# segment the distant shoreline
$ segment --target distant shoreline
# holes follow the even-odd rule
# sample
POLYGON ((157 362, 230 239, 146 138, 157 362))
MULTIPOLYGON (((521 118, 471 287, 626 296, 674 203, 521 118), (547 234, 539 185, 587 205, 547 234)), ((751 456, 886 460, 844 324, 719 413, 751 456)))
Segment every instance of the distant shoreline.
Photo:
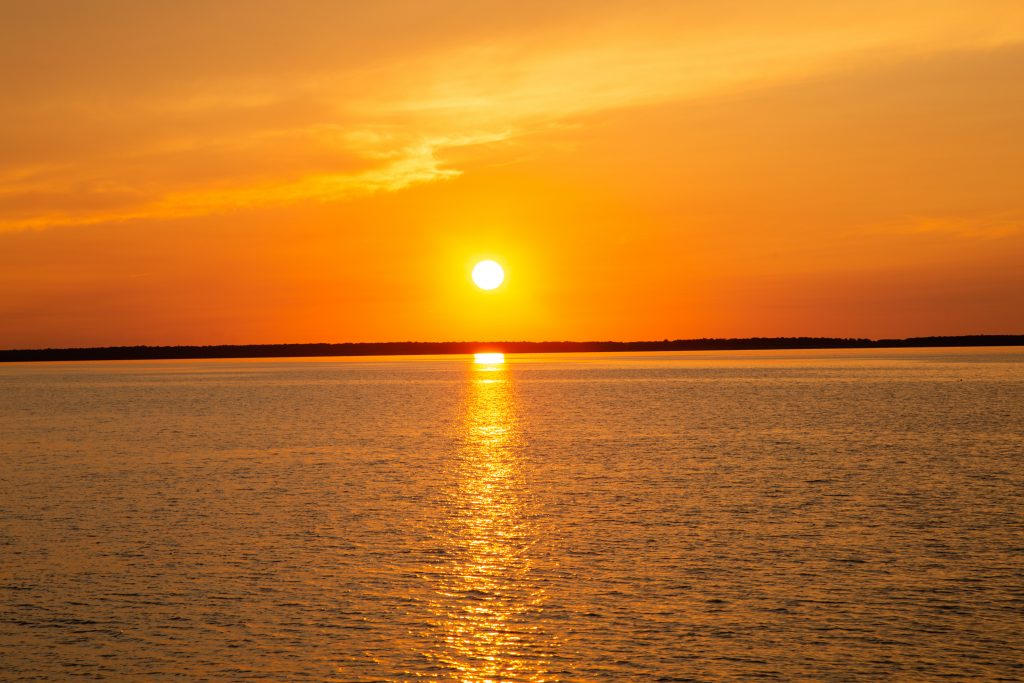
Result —
POLYGON ((415 355, 432 355, 469 354, 486 351, 509 353, 552 353, 753 350, 957 347, 980 346, 1024 346, 1024 335, 965 335, 951 336, 914 337, 901 339, 832 338, 816 337, 738 338, 731 339, 715 338, 620 342, 609 341, 487 342, 404 342, 285 344, 188 346, 130 346, 83 348, 13 349, 0 351, 0 362, 82 361, 97 360, 223 359, 238 358, 415 355))

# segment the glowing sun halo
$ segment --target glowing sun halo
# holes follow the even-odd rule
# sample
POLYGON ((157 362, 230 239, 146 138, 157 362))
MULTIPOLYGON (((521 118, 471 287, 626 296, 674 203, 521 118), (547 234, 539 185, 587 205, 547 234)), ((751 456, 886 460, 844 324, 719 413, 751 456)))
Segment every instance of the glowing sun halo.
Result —
POLYGON ((472 278, 475 284, 480 288, 486 290, 491 290, 496 288, 501 285, 504 279, 504 271, 500 264, 492 260, 484 260, 476 264, 472 272, 472 278))

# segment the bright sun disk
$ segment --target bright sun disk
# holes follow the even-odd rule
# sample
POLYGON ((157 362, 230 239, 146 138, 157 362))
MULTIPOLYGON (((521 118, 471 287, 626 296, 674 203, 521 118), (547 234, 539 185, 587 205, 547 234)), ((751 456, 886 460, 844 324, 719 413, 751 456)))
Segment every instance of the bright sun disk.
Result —
POLYGON ((504 279, 504 271, 500 264, 492 260, 483 260, 476 264, 472 272, 472 278, 475 284, 480 288, 486 290, 491 290, 496 288, 501 285, 504 279))

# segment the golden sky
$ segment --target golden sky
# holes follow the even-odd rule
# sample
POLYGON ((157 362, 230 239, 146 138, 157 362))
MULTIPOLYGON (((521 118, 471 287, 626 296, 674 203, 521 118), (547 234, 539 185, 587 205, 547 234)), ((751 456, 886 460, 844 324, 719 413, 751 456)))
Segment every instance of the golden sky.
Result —
POLYGON ((734 336, 890 336, 1024 332, 1024 3, 1014 0, 844 2, 724 0, 600 2, 392 1, 0 1, 0 347, 148 344, 510 339, 647 339, 734 336), (472 287, 469 271, 483 257, 505 265, 506 284, 490 293, 472 287))

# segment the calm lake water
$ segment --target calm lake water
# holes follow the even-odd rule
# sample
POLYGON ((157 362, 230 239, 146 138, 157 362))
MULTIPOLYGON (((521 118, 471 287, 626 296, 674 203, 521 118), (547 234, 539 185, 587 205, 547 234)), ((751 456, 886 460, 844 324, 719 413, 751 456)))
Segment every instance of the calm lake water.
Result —
POLYGON ((520 356, 490 366, 462 357, 0 364, 0 680, 127 680, 424 681, 570 681, 1022 679, 1024 665, 1024 348, 520 356))

